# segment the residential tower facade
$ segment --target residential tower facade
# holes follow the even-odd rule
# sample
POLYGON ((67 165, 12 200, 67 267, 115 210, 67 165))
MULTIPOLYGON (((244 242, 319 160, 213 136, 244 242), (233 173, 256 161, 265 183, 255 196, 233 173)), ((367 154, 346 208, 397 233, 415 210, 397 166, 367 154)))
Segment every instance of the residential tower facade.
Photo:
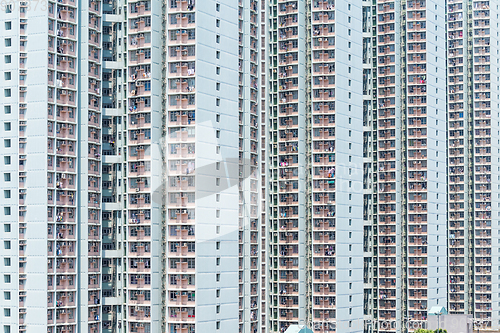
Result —
POLYGON ((498 329, 498 233, 500 129, 498 107, 498 4, 485 0, 376 0, 372 1, 296 0, 183 0, 93 1, 49 0, 46 5, 27 2, 6 3, 0 12, 1 64, 0 134, 1 258, 0 328, 7 332, 170 332, 285 332, 292 325, 308 325, 315 332, 407 332, 406 321, 425 325, 430 307, 443 306, 452 314, 470 314, 484 322, 483 328, 498 329))

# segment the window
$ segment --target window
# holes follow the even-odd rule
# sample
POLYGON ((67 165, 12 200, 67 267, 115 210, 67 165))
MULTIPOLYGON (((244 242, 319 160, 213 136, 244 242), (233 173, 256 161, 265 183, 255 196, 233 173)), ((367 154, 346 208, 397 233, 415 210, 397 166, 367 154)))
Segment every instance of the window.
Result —
POLYGON ((220 242, 216 242, 216 250, 220 250, 220 242))
POLYGON ((216 43, 220 43, 220 35, 216 35, 216 43))
POLYGON ((216 74, 219 75, 220 75, 220 68, 218 65, 216 68, 216 74))
POLYGON ((4 139, 4 147, 6 148, 10 148, 11 146, 11 139, 4 139))
POLYGON ((216 19, 216 27, 220 27, 220 19, 216 19))
POLYGON ((11 38, 6 38, 5 41, 5 45, 6 47, 10 47, 11 45, 11 41, 12 43, 11 38))
POLYGON ((4 275, 4 283, 11 283, 11 275, 6 275, 8 274, 4 275))
POLYGON ((6 131, 10 131, 11 129, 11 124, 10 122, 6 122, 5 124, 4 122, 4 130, 6 131))
POLYGON ((220 51, 216 51, 216 58, 219 59, 220 59, 220 51))
POLYGON ((220 275, 218 272, 216 275, 216 281, 219 282, 220 282, 220 275))
POLYGON ((4 97, 11 97, 11 89, 9 88, 5 89, 4 90, 4 97))
POLYGON ((5 30, 11 30, 12 28, 12 23, 11 21, 7 21, 6 23, 5 21, 5 30))
POLYGON ((216 324, 216 329, 219 330, 220 328, 220 321, 217 321, 216 324))
POLYGON ((4 232, 11 232, 11 225, 9 224, 5 224, 4 227, 4 232))
POLYGON ((10 165, 11 163, 11 157, 9 156, 4 156, 4 164, 6 165, 10 165))
POLYGON ((11 181, 11 174, 9 173, 4 173, 4 181, 7 181, 5 182, 11 181))
POLYGON ((219 12, 220 10, 220 5, 218 2, 216 5, 216 11, 219 12))
POLYGON ((9 325, 4 325, 4 333, 10 333, 11 332, 10 327, 9 325))
POLYGON ((4 241, 4 249, 8 250, 11 249, 11 241, 4 241))
POLYGON ((4 108, 4 113, 6 114, 10 114, 11 112, 11 106, 9 105, 5 105, 4 108))
POLYGON ((9 207, 4 207, 4 215, 6 216, 10 216, 11 214, 11 208, 9 207))
POLYGON ((220 106, 220 98, 216 98, 216 106, 220 106))
POLYGON ((216 84, 216 90, 219 91, 220 89, 220 84, 218 81, 216 84))
POLYGON ((11 80, 11 72, 5 72, 4 75, 4 79, 7 81, 11 80))
POLYGON ((4 299, 6 300, 10 300, 11 298, 11 293, 7 291, 5 292, 4 293, 4 299))
POLYGON ((220 130, 216 130, 216 138, 220 138, 220 130))
POLYGON ((220 122, 220 114, 217 114, 216 117, 216 122, 220 122))
POLYGON ((11 266, 11 259, 9 258, 4 258, 4 265, 7 266, 11 266))
POLYGON ((7 64, 11 63, 11 55, 5 55, 4 58, 4 62, 7 64))

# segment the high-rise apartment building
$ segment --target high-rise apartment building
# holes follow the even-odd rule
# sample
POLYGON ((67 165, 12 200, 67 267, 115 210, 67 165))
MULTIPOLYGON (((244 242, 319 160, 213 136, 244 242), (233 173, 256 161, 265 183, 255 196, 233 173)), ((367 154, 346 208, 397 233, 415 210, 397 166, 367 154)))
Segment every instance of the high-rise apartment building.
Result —
POLYGON ((405 3, 378 1, 376 11, 376 58, 374 64, 376 79, 374 86, 377 95, 376 106, 377 123, 374 130, 377 140, 375 158, 378 177, 374 183, 377 200, 376 215, 377 240, 374 245, 378 254, 378 279, 377 288, 374 292, 378 299, 378 318, 421 321, 426 319, 428 309, 436 305, 445 306, 447 299, 446 218, 446 88, 445 9, 443 3, 431 1, 409 1, 405 3))
POLYGON ((279 2, 271 10, 277 12, 277 60, 269 59, 270 64, 277 67, 279 96, 268 98, 276 105, 277 113, 270 107, 268 114, 271 119, 278 113, 276 135, 282 153, 276 155, 278 167, 269 159, 271 171, 280 180, 279 195, 269 196, 270 209, 277 208, 276 223, 268 222, 276 231, 272 245, 280 248, 269 253, 280 263, 273 273, 279 282, 268 291, 280 298, 275 310, 278 315, 272 329, 284 331, 290 324, 309 323, 318 331, 331 330, 332 326, 343 331, 363 331, 363 315, 400 322, 405 318, 425 320, 430 299, 435 306, 446 303, 446 113, 445 87, 444 10, 443 4, 405 3, 385 1, 358 4, 346 2, 312 1, 310 7, 301 2, 279 2), (433 189, 427 187, 427 172, 432 172, 433 189), (438 280, 428 281, 428 272, 431 268, 438 280), (433 235, 433 239, 427 239, 426 228, 433 228, 433 235), (427 196, 433 196, 433 207, 427 207, 427 196), (432 133, 427 131, 427 121, 432 121, 432 133), (426 113, 428 106, 433 108, 432 116, 426 113), (431 25, 432 31, 426 32, 425 25, 431 25), (427 91, 427 82, 430 78, 432 84, 427 91), (372 232, 374 236, 372 249, 370 239, 372 232), (366 281, 366 293, 361 292, 366 281), (428 64, 431 54, 433 62, 428 64))
POLYGON ((75 332, 79 331, 100 332, 101 294, 101 120, 101 40, 102 12, 101 1, 48 1, 36 11, 28 2, 11 3, 3 7, 1 12, 2 30, 2 99, 2 218, 2 316, 1 323, 5 332, 20 331, 75 332))
POLYGON ((499 173, 498 162, 499 145, 498 46, 498 4, 488 1, 449 1, 447 10, 448 16, 447 36, 448 58, 448 134, 449 138, 448 177, 449 236, 448 243, 449 265, 449 310, 453 313, 471 313, 476 318, 487 321, 489 327, 496 328, 500 325, 498 311, 495 306, 498 302, 498 255, 498 206, 499 173))
POLYGON ((261 326, 266 321, 260 315, 265 312, 265 285, 265 252, 262 252, 266 245, 262 243, 262 238, 267 234, 262 230, 259 215, 259 200, 261 196, 261 165, 259 165, 260 152, 259 107, 260 74, 265 64, 258 61, 264 55, 260 49, 260 38, 259 28, 261 21, 259 10, 265 5, 265 1, 247 1, 239 0, 238 5, 238 48, 238 76, 239 80, 238 93, 239 141, 238 168, 239 212, 238 216, 239 238, 239 332, 254 332, 261 331, 261 326))
POLYGON ((259 3, 255 1, 190 1, 115 1, 79 3, 68 1, 50 2, 36 9, 28 3, 10 4, 1 12, 2 30, 2 115, 2 240, 3 275, 2 280, 2 323, 4 331, 93 332, 133 332, 256 331, 261 321, 262 280, 261 236, 258 202, 260 188, 258 91, 259 87, 259 3))
POLYGON ((292 325, 308 325, 316 332, 408 332, 405 322, 425 323, 430 307, 443 306, 452 314, 471 314, 492 329, 498 329, 498 246, 500 124, 498 85, 498 4, 485 0, 360 0, 183 0, 95 1, 49 0, 45 3, 28 2, 2 3, 0 14, 0 206, 0 290, 0 328, 3 332, 104 333, 284 332, 292 325))
POLYGON ((363 13, 361 3, 325 1, 274 1, 270 7, 269 51, 268 114, 269 130, 267 146, 268 150, 269 186, 267 201, 269 236, 269 273, 271 280, 268 286, 270 319, 268 330, 284 333, 289 325, 309 323, 319 332, 334 330, 335 324, 345 332, 361 331, 352 322, 363 322, 363 272, 364 268, 363 249, 363 69, 362 51, 363 43, 361 26, 363 13))
MULTIPOLYGON (((280 1, 270 5, 269 16, 278 17, 275 28, 278 59, 269 51, 269 67, 275 66, 281 81, 276 99, 270 91, 268 114, 270 127, 276 117, 278 129, 274 129, 283 148, 292 146, 292 152, 275 152, 269 144, 269 179, 283 177, 279 197, 269 192, 268 226, 275 229, 275 236, 270 238, 269 257, 282 265, 271 267, 270 275, 282 281, 269 285, 269 295, 285 300, 270 306, 270 314, 277 313, 270 325, 273 331, 283 330, 291 324, 307 323, 320 332, 329 319, 340 330, 372 329, 380 332, 402 331, 406 321, 424 322, 432 306, 445 306, 453 313, 469 313, 487 322, 487 327, 498 327, 493 304, 495 276, 491 274, 493 222, 492 195, 487 193, 495 188, 490 166, 495 130, 486 128, 494 122, 488 109, 493 106, 488 83, 494 73, 490 60, 491 19, 489 2, 389 1, 363 2, 360 9, 347 2, 312 1, 308 3, 280 1), (363 302, 365 319, 392 321, 390 326, 354 327, 356 303, 341 301, 341 276, 359 268, 366 286, 363 302), (356 167, 351 165, 353 158, 358 158, 363 171, 358 181, 363 185, 363 208, 352 211, 349 193, 342 185, 347 170, 349 177, 356 167), (363 107, 363 147, 352 150, 357 137, 347 124, 339 122, 345 111, 356 107, 363 107), (359 240, 364 240, 365 261, 362 266, 341 266, 341 257, 349 252, 340 249, 343 241, 352 249, 359 240), (365 229, 358 225, 348 239, 341 232, 357 218, 365 222, 365 229), (363 83, 363 95, 351 101, 349 87, 359 81, 363 83), (284 111, 291 106, 297 116, 284 113, 276 116, 275 108, 284 111), (343 139, 350 145, 347 156, 340 154, 343 139), (328 121, 329 134, 336 140, 325 141, 325 117, 328 121), (362 44, 362 52, 349 52, 349 45, 362 44), (350 66, 362 53, 362 62, 352 66, 363 73, 353 72, 350 66), (329 220, 331 230, 315 232, 329 220), (339 304, 348 307, 349 315, 336 308, 339 304), (346 83, 339 69, 350 71, 346 83), (359 17, 361 23, 353 28, 348 24, 359 17), (453 140, 456 135, 464 136, 466 143, 453 140), (305 33, 307 42, 301 47, 301 33, 305 33), (290 219, 297 229, 287 230, 290 219), (334 240, 333 245, 324 241, 327 235, 334 240), (346 31, 349 44, 342 45, 346 31), (339 137, 338 132, 346 129, 350 131, 339 137), (350 209, 350 213, 343 216, 339 213, 350 209), (301 91, 301 83, 305 81, 305 91, 301 91), (306 294, 304 308, 301 295, 306 294), (330 114, 324 108, 327 100, 330 114), (275 156, 280 166, 273 165, 275 156), (289 5, 293 9, 289 21, 289 5), (324 292, 329 285, 331 295, 324 292), (302 152, 307 156, 300 162, 302 152), (301 98, 307 101, 302 108, 301 98), (354 232, 362 232, 358 239, 354 232), (461 42, 468 35, 469 41, 461 42)), ((351 299, 361 294, 359 286, 351 299)), ((346 280, 355 284, 355 275, 346 280)), ((360 259, 363 253, 355 253, 354 258, 360 259)))

